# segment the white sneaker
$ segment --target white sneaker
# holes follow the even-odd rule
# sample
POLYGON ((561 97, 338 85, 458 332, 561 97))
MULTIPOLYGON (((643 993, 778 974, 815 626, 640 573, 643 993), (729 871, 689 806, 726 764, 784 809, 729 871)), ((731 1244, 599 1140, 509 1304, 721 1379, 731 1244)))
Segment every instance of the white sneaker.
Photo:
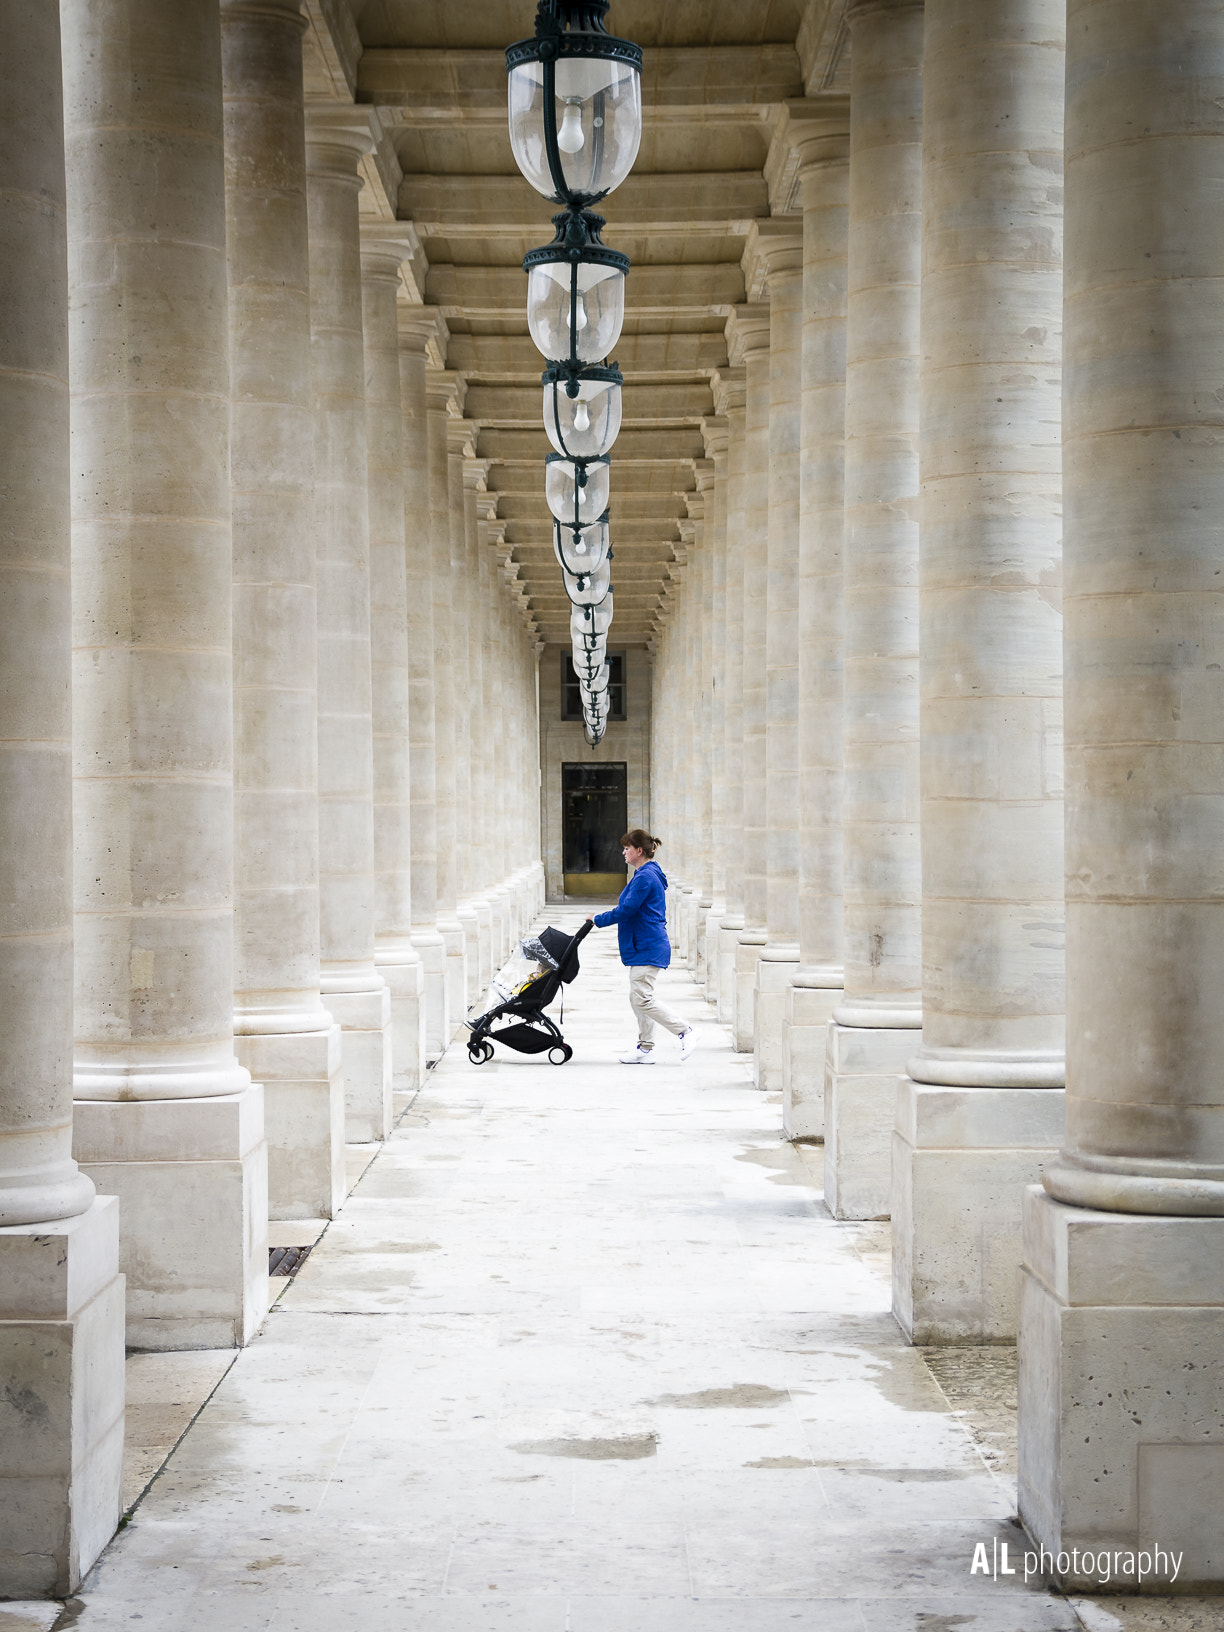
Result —
POLYGON ((679 1036, 680 1055, 681 1061, 686 1060, 695 1050, 697 1043, 695 1028, 691 1027, 679 1036))
POLYGON ((654 1065, 655 1061, 653 1049, 643 1049, 639 1044, 626 1054, 620 1057, 620 1063, 644 1065, 654 1065))

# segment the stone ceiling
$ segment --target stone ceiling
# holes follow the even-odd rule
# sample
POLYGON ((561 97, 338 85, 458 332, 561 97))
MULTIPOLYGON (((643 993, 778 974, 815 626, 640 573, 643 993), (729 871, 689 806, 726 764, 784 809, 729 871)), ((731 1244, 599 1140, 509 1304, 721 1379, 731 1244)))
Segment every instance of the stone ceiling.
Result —
MULTIPOLYGON (((728 323, 735 307, 760 296, 753 222, 796 210, 794 166, 785 134, 797 100, 846 89, 843 0, 613 0, 607 28, 644 47, 642 146, 632 174, 603 205, 606 243, 631 255, 624 332, 614 355, 625 377, 623 428, 613 450, 614 644, 649 641, 673 554, 686 529, 729 390, 728 323)), ((551 206, 518 175, 507 134, 504 47, 533 33, 535 0, 307 0, 307 97, 312 101, 355 101, 372 107, 378 146, 365 165, 363 221, 410 221, 416 233, 413 259, 404 268, 404 300, 436 308, 444 320, 434 361, 454 374, 466 417, 478 423, 477 455, 488 462, 486 485, 497 500, 494 526, 517 567, 542 638, 567 642, 569 609, 551 547, 551 522, 543 497, 544 456, 551 451, 541 425, 540 358, 528 336, 522 256, 551 238, 551 206)))

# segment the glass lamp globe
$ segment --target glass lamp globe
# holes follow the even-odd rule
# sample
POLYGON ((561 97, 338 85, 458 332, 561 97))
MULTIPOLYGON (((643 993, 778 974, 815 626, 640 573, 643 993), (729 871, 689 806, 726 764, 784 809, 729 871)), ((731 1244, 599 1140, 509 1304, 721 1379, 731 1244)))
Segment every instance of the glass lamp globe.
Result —
POLYGON ((527 313, 530 332, 535 345, 547 360, 567 359, 581 363, 597 363, 610 353, 620 337, 624 316, 625 272, 619 267, 583 261, 546 260, 530 266, 528 273, 527 313))
POLYGON ((610 682, 610 666, 606 661, 591 673, 583 676, 580 683, 584 695, 588 693, 593 697, 607 693, 610 682))
POLYGON ((596 671, 607 661, 606 644, 606 634, 598 634, 593 632, 586 634, 575 634, 571 630, 573 658, 580 680, 585 672, 596 671))
POLYGON ((576 575, 572 575, 563 569, 562 577, 567 596, 574 606, 592 606, 600 604, 611 589, 611 561, 605 558, 602 564, 592 572, 576 575))
POLYGON ((606 636, 612 622, 613 614, 613 596, 610 591, 598 606, 574 607, 571 613, 571 638, 581 638, 589 632, 596 635, 606 636))
POLYGON ((546 460, 546 501, 551 512, 558 521, 568 523, 571 528, 588 526, 599 521, 607 510, 610 486, 610 467, 607 458, 587 461, 574 461, 552 453, 546 460))
POLYGON ((521 42, 507 49, 509 133, 515 160, 524 177, 540 194, 564 203, 592 203, 615 189, 630 171, 641 143, 641 48, 605 34, 599 21, 597 29, 575 29, 521 42))
POLYGON ((543 415, 546 432, 555 450, 571 459, 596 458, 609 452, 619 432, 621 421, 621 375, 613 368, 586 368, 577 378, 577 392, 571 396, 564 376, 550 370, 544 375, 543 396, 543 415))
POLYGON ((554 551, 558 561, 564 571, 576 576, 596 571, 611 555, 608 521, 605 514, 597 523, 576 529, 554 522, 554 551))

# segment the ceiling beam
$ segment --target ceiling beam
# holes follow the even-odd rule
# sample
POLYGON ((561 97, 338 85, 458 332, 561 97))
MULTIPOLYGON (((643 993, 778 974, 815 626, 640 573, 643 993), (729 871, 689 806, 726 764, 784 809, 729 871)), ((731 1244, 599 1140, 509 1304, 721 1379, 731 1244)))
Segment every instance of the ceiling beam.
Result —
MULTIPOLYGON (((467 122, 482 114, 505 124, 507 93, 506 57, 501 50, 365 49, 357 68, 356 100, 396 112, 403 123, 448 124, 467 122)), ((642 96, 644 113, 658 110, 758 108, 803 94, 803 73, 798 53, 791 43, 651 48, 643 55, 642 96)))
MULTIPOLYGON (((745 302, 745 278, 739 263, 718 262, 687 265, 632 266, 625 282, 626 316, 631 317, 698 315, 729 316, 732 307, 745 302)), ((425 279, 425 302, 440 309, 444 316, 473 319, 525 314, 527 279, 520 267, 454 265, 444 263, 431 265, 425 279)))
MULTIPOLYGON (((689 233, 696 231, 726 236, 746 234, 750 220, 769 215, 768 187, 760 170, 631 174, 608 201, 609 242, 614 242, 616 233, 666 226, 689 233)), ((539 241, 547 241, 550 215, 555 209, 516 172, 512 175, 406 174, 399 187, 398 216, 415 222, 421 237, 492 237, 534 234, 539 241)))
MULTIPOLYGON (((704 375, 727 368, 728 358, 725 334, 708 332, 669 335, 647 334, 623 334, 615 349, 618 363, 626 376, 674 375, 704 375)), ((478 335, 459 333, 449 336, 446 367, 466 375, 471 382, 504 383, 538 380, 545 362, 528 336, 478 335)), ((520 273, 520 297, 524 292, 525 280, 520 273)))

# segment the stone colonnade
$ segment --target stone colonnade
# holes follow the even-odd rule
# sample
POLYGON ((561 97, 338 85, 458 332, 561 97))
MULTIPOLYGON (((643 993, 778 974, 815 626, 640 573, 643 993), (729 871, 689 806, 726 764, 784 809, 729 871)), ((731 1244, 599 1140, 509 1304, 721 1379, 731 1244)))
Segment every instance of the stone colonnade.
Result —
POLYGON ((537 646, 456 378, 444 373, 446 325, 400 270, 417 250, 411 226, 362 217, 362 160, 372 146, 369 109, 305 103, 299 0, 4 0, 0 112, 0 383, 3 616, 0 699, 0 988, 7 1050, 0 1074, 0 1362, 9 1402, 0 1508, 0 1598, 71 1594, 119 1521, 124 1350, 236 1346, 249 1339, 266 1313, 268 1219, 329 1219, 344 1201, 344 1142, 386 1137, 397 1090, 410 1094, 455 1035, 467 1005, 543 904, 538 832, 537 646))
POLYGON ((749 300, 726 323, 732 372, 712 382, 727 445, 678 556, 655 637, 653 810, 671 859, 674 932, 688 952, 688 900, 717 880, 693 954, 761 1089, 780 1090, 785 1134, 825 1142, 826 1201, 838 1218, 893 1218, 893 1312, 914 1342, 1020 1341, 1020 1517, 1082 1587, 1070 1550, 1181 1549, 1190 1584, 1224 1580, 1224 1375, 1221 1371, 1224 1039, 1215 990, 1224 915, 1219 867, 1220 547, 1219 273, 1213 171, 1224 148, 1224 10, 1213 0, 1171 12, 1149 0, 990 0, 861 0, 849 8, 851 95, 788 104, 780 134, 796 176, 789 209, 751 228, 744 263, 749 300), (721 653, 713 707, 706 641, 721 653), (715 856, 701 855, 707 807, 715 856))

